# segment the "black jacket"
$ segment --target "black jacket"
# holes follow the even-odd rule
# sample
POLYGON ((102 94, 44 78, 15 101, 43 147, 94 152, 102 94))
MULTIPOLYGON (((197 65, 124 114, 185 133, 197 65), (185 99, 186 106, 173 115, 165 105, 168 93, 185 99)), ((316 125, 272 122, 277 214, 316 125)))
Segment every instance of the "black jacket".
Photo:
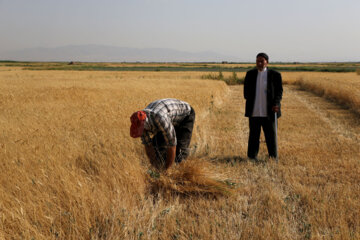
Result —
MULTIPOLYGON (((283 89, 282 84, 282 78, 280 73, 274 70, 268 68, 267 83, 267 105, 268 117, 273 120, 274 116, 274 112, 272 110, 272 106, 281 106, 280 102, 282 98, 283 89)), ((249 70, 246 74, 244 85, 244 98, 246 99, 245 114, 246 117, 251 117, 252 115, 255 100, 256 90, 256 86, 258 70, 256 69, 249 70)), ((278 119, 281 115, 281 108, 277 115, 278 119)))

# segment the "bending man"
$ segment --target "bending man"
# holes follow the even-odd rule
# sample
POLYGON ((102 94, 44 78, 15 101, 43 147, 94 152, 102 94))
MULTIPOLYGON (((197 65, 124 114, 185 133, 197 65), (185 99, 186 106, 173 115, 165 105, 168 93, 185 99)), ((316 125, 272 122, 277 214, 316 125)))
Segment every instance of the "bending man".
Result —
POLYGON ((136 138, 141 137, 147 155, 152 165, 153 165, 159 168, 165 165, 165 169, 170 168, 174 162, 179 163, 188 157, 189 153, 189 145, 191 140, 193 127, 195 119, 195 111, 188 103, 177 99, 161 99, 150 103, 145 109, 136 112, 130 117, 131 123, 130 133, 131 137, 136 138))

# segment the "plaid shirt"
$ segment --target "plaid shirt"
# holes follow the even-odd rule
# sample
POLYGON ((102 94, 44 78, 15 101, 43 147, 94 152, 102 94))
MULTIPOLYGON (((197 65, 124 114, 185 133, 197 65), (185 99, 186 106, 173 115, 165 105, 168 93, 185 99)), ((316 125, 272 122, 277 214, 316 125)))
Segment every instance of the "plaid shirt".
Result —
POLYGON ((175 99, 160 99, 162 100, 157 100, 149 104, 144 110, 147 116, 144 129, 144 132, 142 136, 142 143, 146 145, 151 145, 151 139, 150 135, 155 135, 160 131, 163 135, 167 146, 177 146, 177 140, 175 131, 174 126, 178 126, 182 122, 184 118, 190 114, 191 110, 191 106, 186 102, 175 99))

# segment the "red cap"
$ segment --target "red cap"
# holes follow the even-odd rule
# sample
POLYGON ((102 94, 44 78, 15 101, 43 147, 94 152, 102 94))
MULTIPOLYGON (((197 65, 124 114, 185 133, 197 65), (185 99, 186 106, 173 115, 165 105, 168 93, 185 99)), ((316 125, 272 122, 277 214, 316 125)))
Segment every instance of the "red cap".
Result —
POLYGON ((143 111, 137 111, 132 114, 130 118, 131 122, 130 132, 130 136, 134 138, 140 137, 142 134, 144 129, 144 125, 146 117, 146 113, 143 111))

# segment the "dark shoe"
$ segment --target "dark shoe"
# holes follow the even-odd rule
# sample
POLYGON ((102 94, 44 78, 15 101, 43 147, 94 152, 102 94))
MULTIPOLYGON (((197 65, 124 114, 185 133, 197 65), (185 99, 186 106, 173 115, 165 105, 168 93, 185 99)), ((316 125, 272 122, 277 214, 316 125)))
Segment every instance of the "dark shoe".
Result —
POLYGON ((255 163, 258 163, 259 161, 256 157, 254 158, 248 157, 248 160, 255 163))
POLYGON ((278 158, 273 156, 269 156, 269 159, 267 160, 272 161, 276 161, 274 162, 278 163, 278 158))

